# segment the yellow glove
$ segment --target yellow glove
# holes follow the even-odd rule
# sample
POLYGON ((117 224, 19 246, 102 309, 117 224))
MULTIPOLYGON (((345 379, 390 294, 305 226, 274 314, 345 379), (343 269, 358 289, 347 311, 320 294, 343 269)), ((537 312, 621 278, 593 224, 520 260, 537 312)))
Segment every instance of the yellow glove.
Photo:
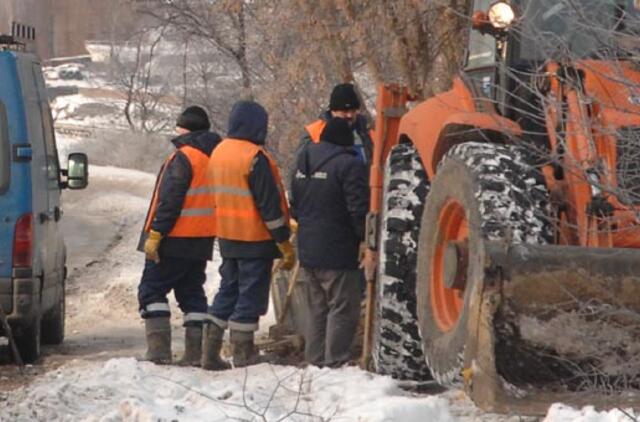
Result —
POLYGON ((294 266, 296 261, 296 257, 295 252, 291 243, 288 239, 285 241, 277 244, 278 248, 282 254, 282 268, 286 270, 291 270, 294 266))
POLYGON ((154 261, 157 265, 160 261, 158 251, 163 235, 157 231, 151 230, 148 235, 148 237, 144 244, 144 250, 147 261, 148 260, 154 261))
POLYGON ((290 230, 292 234, 293 234, 297 233, 298 229, 298 225, 297 221, 292 218, 289 220, 290 230))

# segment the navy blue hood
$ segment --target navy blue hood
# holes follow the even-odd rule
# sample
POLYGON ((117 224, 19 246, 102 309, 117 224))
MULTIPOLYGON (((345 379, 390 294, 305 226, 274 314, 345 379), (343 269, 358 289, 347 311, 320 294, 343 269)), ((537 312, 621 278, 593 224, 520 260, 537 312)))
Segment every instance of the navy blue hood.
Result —
POLYGON ((251 101, 240 101, 234 104, 229 117, 227 137, 231 138, 247 140, 259 145, 263 145, 266 141, 268 122, 268 115, 265 109, 258 103, 251 101))

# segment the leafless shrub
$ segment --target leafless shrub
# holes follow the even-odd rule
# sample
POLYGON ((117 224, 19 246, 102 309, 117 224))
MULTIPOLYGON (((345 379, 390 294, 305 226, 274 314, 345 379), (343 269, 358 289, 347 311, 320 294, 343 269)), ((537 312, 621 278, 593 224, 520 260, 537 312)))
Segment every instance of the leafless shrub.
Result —
POLYGON ((245 368, 244 373, 241 402, 229 400, 234 396, 230 393, 217 398, 205 392, 195 389, 188 385, 183 384, 166 377, 155 375, 153 376, 168 382, 178 385, 219 405, 221 410, 226 416, 227 420, 275 422, 294 420, 325 422, 331 421, 340 409, 340 404, 336 403, 329 409, 324 409, 319 412, 309 408, 309 397, 312 393, 310 386, 313 380, 305 369, 293 369, 280 376, 276 371, 273 366, 269 366, 274 380, 273 386, 270 391, 261 391, 261 395, 250 392, 251 368, 245 368), (251 417, 243 416, 243 410, 251 417))

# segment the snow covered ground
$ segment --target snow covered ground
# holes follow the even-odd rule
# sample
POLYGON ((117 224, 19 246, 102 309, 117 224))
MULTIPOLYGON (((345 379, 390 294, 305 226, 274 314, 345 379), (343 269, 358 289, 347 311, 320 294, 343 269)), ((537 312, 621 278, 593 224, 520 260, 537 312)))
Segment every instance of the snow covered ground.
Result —
MULTIPOLYGON (((213 373, 201 370, 158 366, 126 357, 112 359, 113 356, 134 356, 143 352, 141 321, 136 312, 135 294, 142 264, 142 255, 134 251, 155 175, 132 170, 93 166, 91 170, 91 187, 85 191, 65 193, 69 246, 73 253, 69 301, 70 343, 91 338, 103 339, 83 358, 76 359, 38 379, 34 384, 8 395, 0 413, 0 420, 172 421, 231 420, 281 420, 404 421, 521 421, 519 416, 501 416, 485 414, 476 408, 461 391, 451 391, 435 396, 422 396, 402 390, 392 379, 367 373, 355 368, 335 370, 312 368, 303 369, 262 365, 248 369, 213 373), (100 351, 100 345, 125 337, 138 335, 136 347, 116 351, 111 346, 100 351)), ((623 422, 631 420, 634 411, 599 413, 590 408, 576 410, 557 405, 551 407, 545 421, 623 422)), ((216 291, 218 255, 208 269, 207 289, 210 297, 216 291)), ((174 342, 179 350, 181 336, 179 312, 174 312, 174 342)), ((262 319, 261 330, 264 334, 274 320, 271 313, 262 319)))
MULTIPOLYGON (((67 312, 67 337, 63 346, 46 349, 42 365, 48 372, 38 376, 31 382, 11 391, 4 390, 0 376, 0 421, 181 421, 328 421, 381 422, 466 421, 629 422, 640 418, 640 409, 597 412, 592 408, 572 409, 559 404, 551 406, 545 418, 528 418, 515 415, 495 415, 482 412, 471 403, 462 391, 455 390, 433 395, 421 394, 401 389, 396 381, 351 367, 339 369, 300 368, 265 364, 221 372, 210 372, 199 369, 156 365, 135 360, 144 350, 142 322, 137 314, 136 291, 144 258, 135 249, 155 178, 154 174, 122 168, 92 165, 90 169, 90 186, 85 191, 65 191, 63 198, 64 221, 69 251, 69 270, 67 312), (58 362, 48 370, 50 361, 58 362)), ((61 156, 83 147, 87 139, 59 136, 61 156)), ((210 298, 218 283, 217 267, 219 259, 218 255, 208 267, 206 288, 210 298)), ((172 302, 175 353, 179 355, 182 336, 180 314, 172 302)), ((274 320, 271 313, 261 320, 261 333, 265 333, 274 320)), ((74 119, 73 124, 82 124, 82 119, 74 119)), ((82 103, 82 97, 71 100, 82 103)))

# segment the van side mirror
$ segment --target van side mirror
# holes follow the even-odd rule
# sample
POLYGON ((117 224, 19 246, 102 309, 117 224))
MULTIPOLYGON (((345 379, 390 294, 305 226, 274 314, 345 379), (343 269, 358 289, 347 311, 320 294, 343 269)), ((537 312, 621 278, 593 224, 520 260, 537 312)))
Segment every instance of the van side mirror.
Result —
POLYGON ((66 187, 73 190, 85 189, 88 185, 88 158, 86 154, 82 153, 71 153, 68 158, 68 166, 66 187))

